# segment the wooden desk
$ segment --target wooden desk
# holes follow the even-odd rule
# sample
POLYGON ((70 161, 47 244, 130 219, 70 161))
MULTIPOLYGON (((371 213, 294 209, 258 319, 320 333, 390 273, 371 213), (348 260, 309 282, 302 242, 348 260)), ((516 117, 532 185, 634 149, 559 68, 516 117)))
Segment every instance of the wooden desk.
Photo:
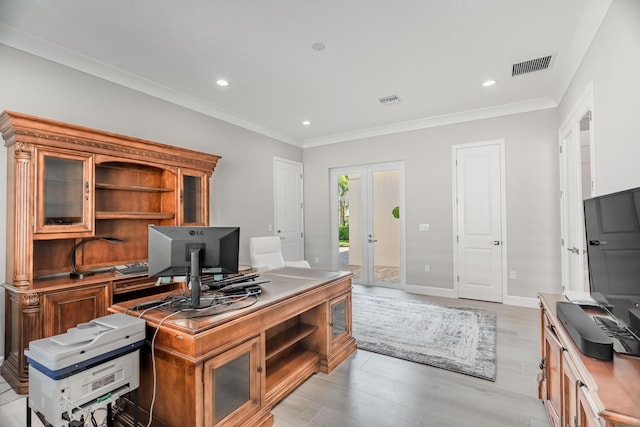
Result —
MULTIPOLYGON (((269 426, 273 424, 272 407, 314 373, 331 371, 356 350, 356 344, 351 332, 351 273, 292 268, 284 268, 260 274, 271 282, 262 285, 263 290, 257 303, 247 308, 196 318, 166 317, 171 313, 157 309, 142 315, 147 322, 147 343, 141 353, 141 366, 139 396, 143 422, 148 418, 154 387, 153 362, 155 358, 155 403, 153 407, 154 425, 181 426, 269 426), (150 344, 160 324, 153 346, 153 358, 150 344)), ((149 297, 113 305, 109 311, 140 315, 130 309, 134 304, 158 297, 149 297)))
POLYGON ((541 371, 538 376, 539 390, 539 398, 543 401, 553 427, 577 426, 582 427, 617 427, 640 426, 640 358, 615 354, 612 361, 597 360, 586 356, 579 351, 572 339, 556 316, 556 301, 567 301, 562 295, 550 294, 540 294, 541 312, 541 328, 542 352, 541 371))

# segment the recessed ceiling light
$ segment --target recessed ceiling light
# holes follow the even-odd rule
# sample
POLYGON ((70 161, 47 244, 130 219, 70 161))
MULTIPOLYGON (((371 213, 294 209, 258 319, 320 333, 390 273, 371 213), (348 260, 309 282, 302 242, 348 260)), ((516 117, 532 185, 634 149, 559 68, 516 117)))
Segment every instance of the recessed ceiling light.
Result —
POLYGON ((324 50, 326 46, 324 43, 320 42, 316 42, 311 45, 312 49, 316 51, 320 51, 324 50))
POLYGON ((307 126, 308 126, 312 123, 308 120, 304 120, 302 123, 302 125, 307 126))
POLYGON ((496 81, 494 80, 488 80, 484 82, 481 84, 485 87, 489 87, 492 86, 496 84, 496 81))
POLYGON ((217 85, 222 87, 226 87, 229 86, 229 82, 227 80, 223 79, 218 79, 216 82, 217 85))

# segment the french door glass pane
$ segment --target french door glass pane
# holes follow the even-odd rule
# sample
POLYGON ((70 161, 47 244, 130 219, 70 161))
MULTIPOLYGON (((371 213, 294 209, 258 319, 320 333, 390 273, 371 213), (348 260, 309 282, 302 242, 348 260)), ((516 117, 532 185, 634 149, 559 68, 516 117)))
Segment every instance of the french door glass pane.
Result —
POLYGON ((374 171, 372 175, 373 243, 373 281, 378 284, 385 283, 400 283, 400 241, 399 198, 398 194, 399 182, 399 170, 387 170, 385 171, 374 171))
POLYGON ((361 183, 361 176, 358 172, 353 174, 341 175, 338 176, 338 189, 339 201, 338 205, 339 245, 339 269, 345 271, 352 271, 354 275, 352 279, 354 283, 360 283, 362 275, 362 213, 361 196, 362 192, 361 183))

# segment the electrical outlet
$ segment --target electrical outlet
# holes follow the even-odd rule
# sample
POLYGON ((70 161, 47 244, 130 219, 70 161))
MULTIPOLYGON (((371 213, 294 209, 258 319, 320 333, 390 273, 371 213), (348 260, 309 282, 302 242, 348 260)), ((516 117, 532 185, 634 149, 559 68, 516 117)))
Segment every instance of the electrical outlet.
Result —
POLYGON ((427 232, 431 229, 430 228, 429 224, 419 224, 419 231, 427 232))
POLYGON ((514 279, 514 281, 517 277, 516 276, 516 271, 510 271, 510 279, 514 279))
POLYGON ((315 263, 318 264, 319 262, 319 257, 315 257, 315 263))
POLYGON ((429 264, 425 264, 424 268, 425 270, 425 272, 430 272, 430 266, 429 264))

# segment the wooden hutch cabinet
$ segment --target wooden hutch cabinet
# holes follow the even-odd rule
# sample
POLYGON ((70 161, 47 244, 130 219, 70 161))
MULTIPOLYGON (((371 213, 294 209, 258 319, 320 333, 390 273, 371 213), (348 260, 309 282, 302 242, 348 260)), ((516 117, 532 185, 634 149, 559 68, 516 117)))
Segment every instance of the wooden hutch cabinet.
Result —
POLYGON ((147 231, 149 225, 207 225, 209 217, 209 181, 220 157, 213 155, 13 112, 5 111, 0 117, 0 127, 7 151, 7 253, 5 293, 5 350, 1 374, 20 394, 28 391, 28 368, 23 352, 30 341, 61 333, 78 324, 107 314, 107 308, 115 303, 171 290, 176 284, 157 285, 145 275, 121 277, 111 271, 112 266, 148 260, 147 231), (79 274, 79 278, 70 278, 74 260, 77 271, 96 274, 79 274))

